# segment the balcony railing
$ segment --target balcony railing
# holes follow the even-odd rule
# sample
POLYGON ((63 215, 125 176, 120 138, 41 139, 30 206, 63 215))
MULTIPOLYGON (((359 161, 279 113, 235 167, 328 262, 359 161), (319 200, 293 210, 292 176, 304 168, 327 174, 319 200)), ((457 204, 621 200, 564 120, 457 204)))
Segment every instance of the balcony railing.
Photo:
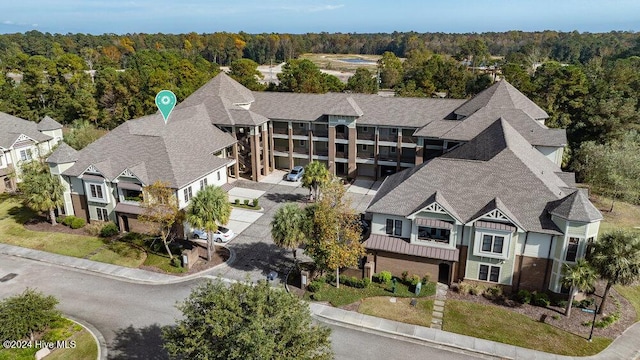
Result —
POLYGON ((302 136, 308 135, 308 131, 309 131, 306 127, 304 128, 294 127, 292 132, 294 136, 295 135, 304 135, 302 136))
POLYGON ((375 140, 375 134, 373 131, 365 132, 359 131, 357 134, 357 139, 360 140, 375 140))
POLYGON ((326 129, 313 129, 313 136, 318 137, 328 137, 328 130, 326 129))
POLYGON ((336 139, 349 139, 348 132, 336 132, 336 139))
POLYGON ((379 156, 379 160, 382 161, 397 161, 397 154, 385 153, 381 153, 379 156))
POLYGON ((288 128, 286 127, 275 127, 274 125, 273 129, 273 133, 276 134, 283 134, 287 135, 288 133, 288 128))
POLYGON ((386 141, 397 142, 398 137, 397 133, 385 133, 381 132, 379 135, 379 140, 382 141, 386 141))
POLYGON ((314 155, 323 156, 328 156, 328 149, 326 148, 315 148, 314 151, 314 155))
POLYGON ((309 152, 308 148, 299 146, 295 146, 293 150, 294 153, 301 154, 309 154, 309 152))
POLYGON ((374 157, 374 153, 372 152, 368 152, 358 151, 357 154, 357 158, 364 159, 373 159, 374 157))
POLYGON ((416 138, 412 136, 407 136, 403 135, 402 138, 402 143, 415 144, 417 143, 417 138, 416 138))
POLYGON ((276 151, 283 152, 288 152, 288 146, 286 145, 279 145, 275 144, 274 146, 274 150, 276 151))
POLYGON ((405 155, 404 153, 401 157, 400 161, 404 163, 414 163, 415 161, 415 155, 405 155))
POLYGON ((348 157, 348 153, 345 151, 336 151, 335 156, 337 158, 346 158, 348 157))

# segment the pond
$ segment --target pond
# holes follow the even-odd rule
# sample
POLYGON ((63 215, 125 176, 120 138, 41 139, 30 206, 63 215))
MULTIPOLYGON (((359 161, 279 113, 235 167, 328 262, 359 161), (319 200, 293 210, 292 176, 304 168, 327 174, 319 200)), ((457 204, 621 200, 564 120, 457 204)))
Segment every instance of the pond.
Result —
POLYGON ((360 64, 368 64, 373 65, 378 64, 374 61, 365 59, 357 58, 351 58, 349 59, 341 59, 340 61, 351 63, 360 64))

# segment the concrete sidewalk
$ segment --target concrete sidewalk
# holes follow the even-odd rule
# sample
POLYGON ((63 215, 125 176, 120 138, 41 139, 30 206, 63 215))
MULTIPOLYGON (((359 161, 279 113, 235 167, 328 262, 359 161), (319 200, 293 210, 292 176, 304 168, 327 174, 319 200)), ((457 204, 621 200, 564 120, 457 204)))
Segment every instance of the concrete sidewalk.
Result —
MULTIPOLYGON (((311 312, 317 317, 329 321, 420 341, 424 341, 435 344, 505 359, 584 359, 602 360, 607 359, 640 359, 640 321, 629 328, 606 349, 600 353, 589 357, 572 357, 552 354, 467 336, 430 328, 383 319, 316 303, 310 303, 311 312)), ((223 267, 234 261, 235 255, 230 248, 231 256, 228 262, 202 272, 185 276, 174 276, 87 260, 4 244, 0 244, 0 254, 14 256, 101 274, 107 276, 131 282, 162 285, 183 282, 205 277, 210 278, 216 278, 228 282, 236 281, 212 276, 218 267, 223 267)))

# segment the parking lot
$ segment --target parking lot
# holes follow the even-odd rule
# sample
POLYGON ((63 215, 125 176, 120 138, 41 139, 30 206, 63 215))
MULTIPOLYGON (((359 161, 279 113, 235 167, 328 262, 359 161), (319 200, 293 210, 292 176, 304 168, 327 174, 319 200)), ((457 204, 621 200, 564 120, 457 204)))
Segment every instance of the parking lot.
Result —
MULTIPOLYGON (((236 237, 226 245, 234 252, 233 261, 216 268, 212 274, 243 281, 247 280, 254 281, 265 279, 270 272, 275 271, 279 274, 276 282, 283 281, 288 270, 293 264, 292 251, 279 248, 273 242, 270 232, 271 228, 270 223, 278 208, 288 202, 297 202, 302 204, 308 201, 309 190, 302 187, 299 182, 288 182, 283 180, 285 172, 278 171, 259 182, 244 180, 237 180, 229 193, 231 199, 251 199, 258 198, 262 210, 258 211, 233 208, 228 227, 236 233, 236 237)), ((361 181, 356 180, 346 191, 352 202, 352 206, 359 211, 363 211, 373 197, 381 182, 375 182, 371 180, 361 181)), ((298 250, 298 258, 304 258, 302 250, 298 250)))

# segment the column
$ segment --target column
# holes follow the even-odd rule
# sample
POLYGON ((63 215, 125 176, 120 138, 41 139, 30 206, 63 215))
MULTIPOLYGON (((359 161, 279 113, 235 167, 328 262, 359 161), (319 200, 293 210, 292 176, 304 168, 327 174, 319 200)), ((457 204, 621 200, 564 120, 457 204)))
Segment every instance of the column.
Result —
POLYGON ((336 132, 335 126, 329 125, 328 130, 328 135, 329 141, 328 146, 329 172, 335 176, 336 171, 335 156, 336 150, 335 146, 336 132))
POLYGON ((239 154, 238 143, 234 143, 233 148, 233 154, 235 161, 233 172, 234 172, 234 176, 236 180, 239 179, 239 154))
POLYGON ((269 144, 268 137, 268 129, 265 123, 264 125, 261 125, 262 131, 261 135, 262 137, 262 141, 263 165, 263 169, 262 173, 265 177, 266 176, 270 173, 269 158, 270 160, 268 142, 269 144))
POLYGON ((396 171, 400 171, 401 168, 400 165, 402 153, 402 129, 398 128, 397 146, 397 152, 396 150, 397 160, 396 171))
POLYGON ((313 142, 313 132, 310 128, 308 137, 309 145, 308 147, 309 151, 309 162, 312 162, 313 160, 314 149, 313 142))
POLYGON ((270 120, 268 123, 269 138, 270 158, 270 162, 273 169, 277 168, 276 167, 274 151, 275 151, 273 133, 273 124, 270 120))
POLYGON ((348 128, 348 172, 347 170, 348 177, 353 178, 357 175, 357 168, 356 164, 357 152, 357 147, 356 143, 357 135, 357 130, 354 123, 354 126, 348 128))
POLYGON ((379 174, 378 162, 379 160, 379 131, 378 127, 375 127, 374 140, 374 164, 375 176, 375 180, 378 180, 379 174))
POLYGON ((294 166, 293 152, 294 142, 292 137, 293 135, 292 124, 290 121, 288 124, 288 138, 289 146, 288 144, 289 160, 289 169, 292 169, 294 166))
POLYGON ((424 153, 423 140, 418 138, 415 151, 415 164, 416 166, 422 164, 423 162, 423 151, 424 153))

